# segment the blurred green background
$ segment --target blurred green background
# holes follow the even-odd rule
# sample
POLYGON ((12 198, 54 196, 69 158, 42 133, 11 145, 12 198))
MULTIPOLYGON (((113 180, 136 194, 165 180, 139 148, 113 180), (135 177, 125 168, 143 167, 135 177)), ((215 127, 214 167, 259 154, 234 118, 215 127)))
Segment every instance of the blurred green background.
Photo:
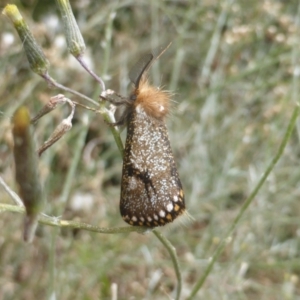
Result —
MULTIPOLYGON (((300 55, 300 1, 209 1, 185 0, 118 1, 74 0, 71 5, 87 46, 85 58, 94 71, 105 80, 106 87, 125 95, 131 93, 128 72, 139 56, 148 52, 156 45, 172 41, 172 45, 151 70, 151 82, 174 92, 172 113, 167 122, 172 146, 185 192, 187 209, 195 220, 184 225, 175 225, 161 229, 177 250, 183 277, 182 299, 186 298, 205 269, 216 247, 275 154, 282 139, 299 94, 300 55)), ((160 242, 151 234, 141 235, 136 233, 107 235, 75 230, 60 230, 47 226, 39 226, 37 236, 32 244, 25 244, 22 239, 22 215, 5 212, 0 217, 0 299, 111 299, 117 288, 117 299, 170 299, 174 294, 176 279, 170 258, 160 242)), ((300 205, 299 126, 294 132, 282 157, 244 216, 196 299, 300 299, 299 221, 300 205)), ((45 214, 107 227, 125 226, 119 214, 119 197, 122 160, 110 131, 101 116, 77 108, 72 130, 60 141, 42 155, 40 165, 48 202, 45 214), (71 194, 66 193, 66 175, 76 156, 76 150, 81 156, 71 183, 71 194)), ((10 117, 19 105, 25 104, 33 115, 53 96, 62 91, 49 88, 42 79, 30 71, 21 43, 11 23, 3 14, 0 19, 0 172, 3 179, 13 190, 17 191, 14 174, 10 117)), ((16 4, 51 63, 50 73, 57 81, 97 100, 101 91, 98 85, 67 52, 60 16, 53 1, 9 1, 16 4)), ((69 114, 69 107, 62 106, 39 121, 35 131, 38 145, 45 141, 59 122, 69 114)), ((14 203, 0 187, 1 203, 14 203)), ((68 98, 87 104, 82 100, 64 92, 68 98)), ((7 3, 1 1, 1 9, 7 3)), ((121 134, 124 140, 126 131, 121 134)))

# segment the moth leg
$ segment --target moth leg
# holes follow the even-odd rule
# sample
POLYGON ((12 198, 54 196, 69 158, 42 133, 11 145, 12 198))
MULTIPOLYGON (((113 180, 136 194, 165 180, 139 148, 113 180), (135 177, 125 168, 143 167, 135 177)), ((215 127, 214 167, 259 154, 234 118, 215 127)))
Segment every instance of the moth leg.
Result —
POLYGON ((129 104, 129 101, 125 98, 118 99, 110 97, 106 97, 100 96, 100 99, 108 102, 116 106, 124 105, 125 104, 129 104))
POLYGON ((107 90, 100 95, 100 99, 104 101, 106 101, 116 106, 124 105, 128 105, 132 104, 132 101, 129 99, 120 95, 115 92, 111 90, 107 90))
POLYGON ((115 114, 116 120, 117 118, 116 122, 105 122, 110 126, 121 126, 126 124, 128 117, 129 113, 130 113, 133 102, 133 99, 121 96, 114 91, 112 90, 107 90, 103 92, 102 92, 100 96, 101 101, 106 101, 110 103, 118 108, 115 114), (118 112, 122 112, 119 115, 118 117, 118 112), (123 112, 122 109, 122 105, 123 107, 123 112))

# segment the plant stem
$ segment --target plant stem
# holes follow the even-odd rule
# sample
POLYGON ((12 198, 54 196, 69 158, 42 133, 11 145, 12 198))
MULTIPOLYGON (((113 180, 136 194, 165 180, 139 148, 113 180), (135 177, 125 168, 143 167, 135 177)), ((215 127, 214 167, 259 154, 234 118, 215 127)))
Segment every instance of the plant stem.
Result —
POLYGON ((182 286, 182 279, 181 272, 179 266, 178 258, 177 256, 175 247, 172 245, 168 239, 164 237, 160 231, 156 229, 153 229, 152 231, 155 236, 157 237, 167 250, 168 251, 173 263, 176 274, 177 280, 178 282, 176 294, 176 298, 174 299, 178 300, 181 298, 180 297, 182 286))
MULTIPOLYGON (((104 228, 97 226, 85 223, 66 220, 62 220, 56 217, 51 217, 44 214, 40 214, 38 222, 41 224, 62 228, 67 228, 78 229, 101 233, 106 234, 129 233, 131 232, 144 233, 151 231, 148 227, 130 226, 120 227, 104 228)), ((0 204, 0 212, 6 211, 20 213, 25 214, 25 208, 15 205, 4 204, 0 204)))
POLYGON ((290 139, 292 133, 295 126, 296 122, 299 112, 299 105, 297 104, 294 110, 285 134, 276 155, 272 160, 264 173, 256 186, 250 195, 246 200, 240 210, 240 211, 234 220, 228 231, 223 238, 212 257, 204 273, 195 285, 190 295, 187 299, 193 299, 196 295, 199 290, 203 285, 206 279, 210 273, 215 263, 224 249, 227 244, 231 239, 232 234, 236 227, 236 226, 243 216, 245 212, 254 199, 257 194, 262 186, 277 163, 282 155, 289 139, 290 139))

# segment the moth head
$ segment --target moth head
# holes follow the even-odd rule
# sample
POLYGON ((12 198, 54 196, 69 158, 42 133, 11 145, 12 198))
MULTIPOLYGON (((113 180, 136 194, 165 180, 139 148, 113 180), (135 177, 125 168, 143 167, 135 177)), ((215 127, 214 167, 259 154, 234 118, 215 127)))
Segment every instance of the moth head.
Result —
POLYGON ((147 115, 155 118, 160 119, 164 118, 169 112, 170 108, 170 93, 154 86, 150 85, 147 79, 147 72, 151 66, 154 61, 168 48, 170 44, 168 46, 163 48, 159 48, 156 55, 152 53, 144 55, 134 66, 129 73, 129 77, 131 81, 134 85, 134 89, 130 97, 130 99, 132 102, 134 109, 138 112, 144 111, 147 115))

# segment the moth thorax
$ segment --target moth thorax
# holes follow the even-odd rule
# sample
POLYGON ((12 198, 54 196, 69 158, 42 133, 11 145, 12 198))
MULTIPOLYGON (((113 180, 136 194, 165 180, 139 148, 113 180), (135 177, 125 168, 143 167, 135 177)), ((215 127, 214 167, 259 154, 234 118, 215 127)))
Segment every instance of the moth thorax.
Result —
POLYGON ((170 93, 150 85, 147 80, 142 79, 140 83, 138 88, 133 92, 136 97, 136 101, 135 99, 134 105, 136 109, 142 108, 146 114, 155 118, 160 119, 164 117, 169 113, 170 105, 170 93))

